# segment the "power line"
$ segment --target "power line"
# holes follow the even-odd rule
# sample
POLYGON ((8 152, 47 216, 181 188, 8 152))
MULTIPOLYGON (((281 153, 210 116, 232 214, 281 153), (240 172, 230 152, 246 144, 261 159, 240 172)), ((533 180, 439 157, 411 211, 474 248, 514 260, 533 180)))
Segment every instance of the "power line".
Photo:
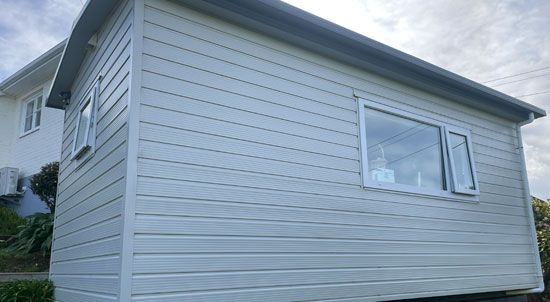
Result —
POLYGON ((401 141, 418 133, 431 126, 428 125, 420 124, 417 125, 411 128, 408 128, 405 130, 389 137, 378 142, 372 144, 368 149, 371 149, 376 147, 380 144, 384 143, 398 137, 419 127, 424 126, 424 128, 422 128, 397 140, 394 142, 385 144, 384 146, 389 146, 400 141, 401 141))
POLYGON ((539 71, 544 70, 550 69, 550 66, 546 67, 540 68, 538 69, 536 69, 529 71, 502 77, 482 82, 480 82, 484 84, 500 80, 514 77, 518 76, 535 72, 539 71))
POLYGON ((513 83, 524 81, 530 79, 537 78, 550 75, 550 73, 544 73, 546 74, 537 75, 521 79, 507 82, 497 84, 493 85, 490 86, 492 87, 496 87, 513 83))
POLYGON ((546 94, 550 94, 550 91, 542 91, 544 92, 540 92, 528 94, 522 95, 514 96, 514 98, 518 98, 523 97, 532 96, 546 94))
MULTIPOLYGON (((400 161, 407 158, 424 151, 429 149, 435 146, 439 146, 440 144, 440 142, 438 141, 434 143, 417 150, 411 153, 405 155, 400 158, 393 160, 387 162, 386 164, 389 164, 400 161)), ((368 170, 371 171, 375 168, 372 168, 368 170)))

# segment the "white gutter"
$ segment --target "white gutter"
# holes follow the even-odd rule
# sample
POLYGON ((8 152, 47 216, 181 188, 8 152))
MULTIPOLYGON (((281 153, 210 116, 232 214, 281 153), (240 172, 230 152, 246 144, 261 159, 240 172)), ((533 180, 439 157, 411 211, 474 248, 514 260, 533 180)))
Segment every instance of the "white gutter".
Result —
POLYGON ((535 288, 524 290, 508 291, 507 294, 514 295, 540 293, 544 291, 544 285, 545 287, 542 271, 540 257, 537 241, 536 229, 535 225, 530 193, 525 160, 522 136, 521 131, 521 127, 533 122, 535 118, 533 113, 530 113, 528 119, 518 123, 516 129, 519 146, 518 148, 520 155, 520 161, 522 165, 522 175, 524 190, 524 197, 526 204, 526 209, 529 222, 529 226, 531 230, 531 239, 536 266, 538 270, 537 278, 538 282, 537 287, 535 288))

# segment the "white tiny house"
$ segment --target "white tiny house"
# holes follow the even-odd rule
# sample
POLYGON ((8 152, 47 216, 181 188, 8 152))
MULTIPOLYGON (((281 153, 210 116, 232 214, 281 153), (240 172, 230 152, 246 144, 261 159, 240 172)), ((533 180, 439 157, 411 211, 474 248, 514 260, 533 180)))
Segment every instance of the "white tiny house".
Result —
POLYGON ((498 299, 543 290, 543 286, 523 155, 520 126, 546 114, 543 110, 456 75, 282 3, 275 1, 89 1, 74 26, 46 104, 66 111, 50 278, 56 283, 55 301, 381 301, 449 296, 464 300, 482 297, 498 299))

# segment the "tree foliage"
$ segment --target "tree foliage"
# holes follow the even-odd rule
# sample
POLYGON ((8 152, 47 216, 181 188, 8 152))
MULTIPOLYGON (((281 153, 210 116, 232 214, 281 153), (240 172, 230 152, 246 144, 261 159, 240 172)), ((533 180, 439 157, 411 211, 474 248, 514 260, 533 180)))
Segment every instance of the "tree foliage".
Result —
POLYGON ((39 197, 49 208, 51 213, 54 213, 56 200, 58 179, 59 162, 53 162, 42 166, 40 172, 31 177, 30 186, 33 193, 39 197))
MULTIPOLYGON (((532 204, 534 217, 541 264, 543 272, 545 286, 550 279, 550 203, 534 197, 532 199, 532 204)), ((542 294, 530 297, 529 301, 537 301, 550 302, 550 290, 546 287, 545 290, 542 294)))

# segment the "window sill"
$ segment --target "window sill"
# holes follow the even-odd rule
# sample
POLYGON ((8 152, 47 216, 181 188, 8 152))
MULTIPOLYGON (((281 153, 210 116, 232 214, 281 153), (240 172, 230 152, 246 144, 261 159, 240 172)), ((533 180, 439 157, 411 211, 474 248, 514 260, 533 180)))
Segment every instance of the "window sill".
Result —
POLYGON ((39 126, 37 127, 36 127, 26 132, 20 134, 19 137, 20 138, 26 137, 27 136, 39 130, 40 130, 40 126, 39 126))
POLYGON ((78 159, 74 159, 73 161, 75 165, 74 168, 74 170, 75 172, 79 170, 94 157, 95 153, 96 152, 91 152, 90 150, 81 155, 78 159))
POLYGON ((405 185, 385 183, 370 182, 362 186, 364 190, 370 190, 380 192, 410 196, 436 199, 441 200, 479 204, 479 195, 469 195, 457 193, 454 193, 450 191, 438 190, 433 190, 411 186, 405 185))
POLYGON ((70 160, 77 160, 84 156, 86 152, 90 149, 90 146, 88 145, 83 145, 78 148, 79 149, 73 150, 70 160))

